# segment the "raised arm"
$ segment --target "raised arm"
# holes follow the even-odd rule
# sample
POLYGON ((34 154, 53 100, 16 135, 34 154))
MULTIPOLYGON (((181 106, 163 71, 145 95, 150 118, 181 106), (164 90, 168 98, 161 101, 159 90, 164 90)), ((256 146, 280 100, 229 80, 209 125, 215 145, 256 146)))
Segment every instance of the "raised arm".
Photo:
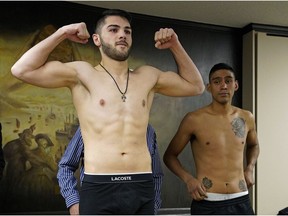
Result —
POLYGON ((246 183, 248 187, 249 188, 254 185, 254 170, 260 151, 258 139, 256 131, 256 127, 254 117, 249 111, 249 118, 248 123, 249 129, 246 141, 247 148, 246 149, 246 167, 244 171, 246 183))
POLYGON ((50 54, 60 43, 66 39, 76 42, 81 43, 87 43, 90 36, 87 30, 85 23, 77 23, 64 26, 60 28, 54 33, 45 39, 34 46, 25 53, 22 56, 16 63, 12 66, 11 71, 14 76, 19 79, 30 84, 42 87, 51 88, 61 87, 68 86, 78 81, 76 75, 76 71, 68 64, 64 64, 58 61, 54 61, 46 62, 50 54))
POLYGON ((79 166, 80 160, 83 156, 84 147, 82 138, 80 128, 78 128, 75 134, 69 143, 66 150, 63 155, 58 165, 58 170, 57 177, 60 189, 61 194, 65 200, 66 205, 69 210, 70 214, 79 214, 79 194, 77 186, 77 180, 74 174, 79 166))
POLYGON ((173 55, 178 67, 178 74, 170 71, 166 72, 160 74, 156 87, 156 92, 171 96, 192 96, 202 94, 205 88, 203 80, 201 75, 198 69, 179 41, 178 37, 174 30, 170 28, 164 28, 166 29, 161 29, 155 33, 155 47, 159 49, 165 49, 169 48, 173 55))

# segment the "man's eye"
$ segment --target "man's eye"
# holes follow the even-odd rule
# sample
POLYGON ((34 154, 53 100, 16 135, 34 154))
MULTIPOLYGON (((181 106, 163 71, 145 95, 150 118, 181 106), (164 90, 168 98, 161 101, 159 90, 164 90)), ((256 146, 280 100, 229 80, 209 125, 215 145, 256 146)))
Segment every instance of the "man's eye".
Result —
POLYGON ((130 35, 131 33, 131 31, 127 30, 126 29, 125 33, 130 35))

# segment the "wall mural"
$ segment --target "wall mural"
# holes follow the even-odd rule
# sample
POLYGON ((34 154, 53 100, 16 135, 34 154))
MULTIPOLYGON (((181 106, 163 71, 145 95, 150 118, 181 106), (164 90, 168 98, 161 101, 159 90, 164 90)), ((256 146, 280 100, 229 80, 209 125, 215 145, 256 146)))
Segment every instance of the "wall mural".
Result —
MULTIPOLYGON (((51 211, 51 206, 57 207, 56 202, 62 201, 60 209, 64 209, 62 197, 60 197, 58 182, 56 178, 57 168, 57 164, 61 157, 70 139, 71 139, 79 125, 76 113, 72 103, 71 95, 68 89, 45 89, 26 84, 14 78, 11 74, 10 68, 13 64, 24 52, 37 43, 45 38, 56 30, 53 25, 47 25, 38 31, 29 33, 11 40, 12 34, 1 34, 0 39, 0 46, 2 51, 0 62, 1 67, 0 74, 0 86, 1 90, 0 97, 0 119, 3 129, 3 151, 7 165, 4 172, 4 176, 0 188, 2 209, 8 206, 13 206, 13 211, 41 211, 45 210, 44 204, 51 211)), ((84 53, 95 58, 97 54, 92 50, 91 46, 79 47, 75 44, 65 41, 52 53, 48 60, 58 59, 64 62, 75 60, 80 60, 87 57, 84 53)))

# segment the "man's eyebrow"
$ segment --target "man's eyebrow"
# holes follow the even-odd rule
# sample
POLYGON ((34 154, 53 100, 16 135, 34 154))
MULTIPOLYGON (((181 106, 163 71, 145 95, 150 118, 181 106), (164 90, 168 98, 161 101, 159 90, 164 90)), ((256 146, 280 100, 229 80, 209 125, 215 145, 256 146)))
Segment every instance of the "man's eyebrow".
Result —
POLYGON ((211 80, 221 79, 221 77, 213 77, 211 80))
MULTIPOLYGON (((120 26, 116 24, 110 24, 112 25, 108 25, 107 28, 113 27, 120 28, 120 26)), ((126 26, 123 28, 127 29, 131 29, 129 30, 133 29, 129 26, 126 26)))
MULTIPOLYGON (((220 76, 212 78, 211 77, 211 81, 221 79, 223 77, 218 77, 220 76)), ((232 76, 225 76, 224 79, 230 78, 228 79, 234 79, 234 77, 232 76)))
MULTIPOLYGON (((223 77, 218 76, 217 77, 213 77, 212 80, 217 79, 219 79, 223 77)), ((225 76, 224 78, 233 78, 235 77, 228 75, 230 76, 225 76)))

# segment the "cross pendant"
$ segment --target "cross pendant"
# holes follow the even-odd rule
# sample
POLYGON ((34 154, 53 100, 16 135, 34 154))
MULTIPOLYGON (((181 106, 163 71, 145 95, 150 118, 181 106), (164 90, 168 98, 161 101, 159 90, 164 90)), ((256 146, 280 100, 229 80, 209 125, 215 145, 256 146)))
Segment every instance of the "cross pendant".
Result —
POLYGON ((122 96, 123 97, 121 97, 123 102, 127 101, 126 100, 126 97, 124 93, 122 96))

